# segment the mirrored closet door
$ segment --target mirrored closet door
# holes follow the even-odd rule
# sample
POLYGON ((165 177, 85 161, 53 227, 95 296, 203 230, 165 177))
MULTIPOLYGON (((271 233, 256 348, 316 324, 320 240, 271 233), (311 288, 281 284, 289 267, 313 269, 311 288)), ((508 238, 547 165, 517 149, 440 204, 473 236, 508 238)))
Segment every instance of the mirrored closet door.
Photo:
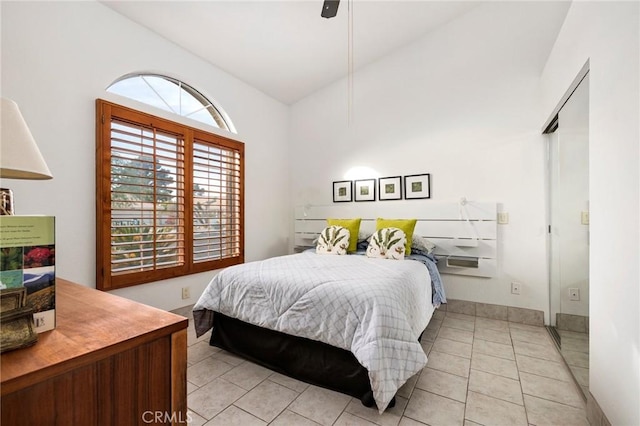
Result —
POLYGON ((589 77, 587 73, 583 79, 557 114, 557 128, 549 135, 549 209, 550 231, 550 294, 551 332, 556 339, 562 353, 576 380, 586 394, 588 393, 589 367, 589 168, 588 144, 589 140, 589 77))

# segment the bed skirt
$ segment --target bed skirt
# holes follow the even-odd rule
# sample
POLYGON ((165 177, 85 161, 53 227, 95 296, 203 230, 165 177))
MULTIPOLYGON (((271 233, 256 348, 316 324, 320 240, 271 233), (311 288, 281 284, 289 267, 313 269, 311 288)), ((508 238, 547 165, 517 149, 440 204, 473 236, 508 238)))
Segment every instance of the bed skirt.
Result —
MULTIPOLYGON (((349 351, 320 342, 287 334, 253 325, 216 312, 213 316, 214 321, 210 344, 228 351, 272 370, 308 383, 343 393, 359 399, 366 407, 373 407, 375 404, 367 370, 357 360, 353 354, 349 351)), ((392 408, 395 404, 395 397, 388 406, 392 408)))

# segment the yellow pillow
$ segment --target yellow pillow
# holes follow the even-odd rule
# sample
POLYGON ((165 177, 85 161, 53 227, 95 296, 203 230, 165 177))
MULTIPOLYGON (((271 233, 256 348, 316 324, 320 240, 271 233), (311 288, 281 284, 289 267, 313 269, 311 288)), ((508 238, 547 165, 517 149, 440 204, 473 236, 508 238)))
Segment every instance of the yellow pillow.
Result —
POLYGON ((399 228, 405 233, 406 237, 405 250, 405 254, 407 255, 411 254, 411 248, 412 238, 416 223, 417 223, 417 219, 389 219, 377 218, 376 223, 376 231, 385 228, 399 228))
POLYGON ((349 245, 347 251, 350 252, 355 252, 357 249, 358 236, 361 220, 359 217, 354 219, 327 219, 328 226, 341 226, 349 230, 350 236, 349 245))

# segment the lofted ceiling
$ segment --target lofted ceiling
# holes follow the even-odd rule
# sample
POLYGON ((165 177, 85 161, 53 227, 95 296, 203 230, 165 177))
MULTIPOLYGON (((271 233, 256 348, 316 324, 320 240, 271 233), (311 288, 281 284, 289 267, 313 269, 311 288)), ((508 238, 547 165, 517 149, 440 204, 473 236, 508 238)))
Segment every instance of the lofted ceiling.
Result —
POLYGON ((285 104, 291 104, 327 85, 346 76, 348 71, 348 19, 350 11, 353 24, 353 62, 355 70, 390 53, 478 6, 479 1, 399 1, 341 0, 336 18, 327 19, 320 17, 324 0, 273 1, 269 0, 237 1, 101 1, 109 8, 151 30, 285 104))

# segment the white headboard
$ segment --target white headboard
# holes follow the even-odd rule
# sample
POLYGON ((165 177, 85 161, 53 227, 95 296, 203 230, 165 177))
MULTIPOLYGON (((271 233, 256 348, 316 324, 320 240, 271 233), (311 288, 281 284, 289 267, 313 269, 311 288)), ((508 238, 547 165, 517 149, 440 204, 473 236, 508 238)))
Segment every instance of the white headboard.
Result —
POLYGON ((362 219, 360 230, 369 233, 375 232, 376 218, 401 219, 417 219, 415 233, 424 237, 436 244, 434 254, 438 259, 438 268, 441 273, 455 274, 485 277, 494 277, 497 273, 497 203, 467 201, 463 199, 459 202, 441 203, 428 202, 428 204, 410 201, 402 202, 347 203, 343 204, 296 206, 295 211, 294 242, 295 246, 311 246, 313 241, 326 225, 326 218, 338 218, 345 219, 358 217, 362 219))

